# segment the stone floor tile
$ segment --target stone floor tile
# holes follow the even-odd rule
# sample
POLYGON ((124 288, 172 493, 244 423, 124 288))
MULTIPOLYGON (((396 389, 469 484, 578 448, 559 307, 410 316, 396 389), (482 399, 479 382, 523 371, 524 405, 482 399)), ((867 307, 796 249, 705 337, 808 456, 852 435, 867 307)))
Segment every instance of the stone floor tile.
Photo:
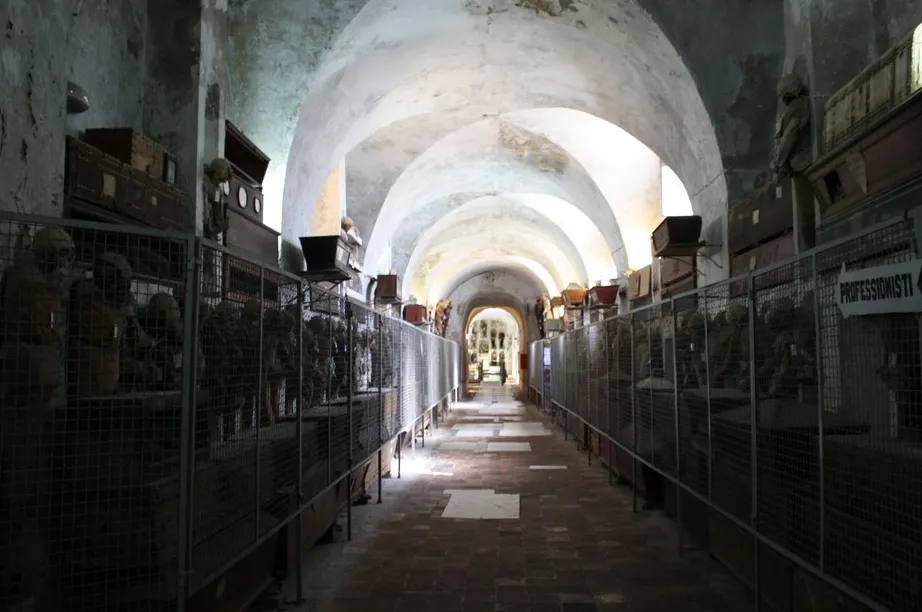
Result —
POLYGON ((426 447, 402 454, 409 464, 427 466, 427 470, 405 470, 400 477, 383 481, 384 503, 353 508, 353 542, 328 544, 306 553, 304 582, 309 601, 289 608, 298 612, 386 612, 392 610, 459 612, 648 612, 664 610, 742 610, 751 606, 750 596, 705 554, 677 556, 675 525, 659 513, 631 513, 632 493, 627 487, 609 485, 608 476, 594 458, 590 466, 585 453, 533 408, 517 403, 500 385, 486 385, 472 401, 457 404, 437 430, 427 433, 426 447), (518 517, 494 508, 490 500, 467 500, 466 509, 485 518, 442 518, 453 502, 452 490, 488 490, 491 496, 516 496, 518 517), (535 466, 567 466, 563 469, 539 469, 535 466))

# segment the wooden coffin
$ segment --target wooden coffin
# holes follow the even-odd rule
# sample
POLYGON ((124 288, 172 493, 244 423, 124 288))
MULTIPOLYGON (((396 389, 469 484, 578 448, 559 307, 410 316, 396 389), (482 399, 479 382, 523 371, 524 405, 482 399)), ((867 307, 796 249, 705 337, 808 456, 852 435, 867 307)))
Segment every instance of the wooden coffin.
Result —
POLYGON ((141 134, 129 128, 108 128, 104 129, 89 129, 84 132, 83 139, 86 143, 157 180, 163 180, 166 152, 164 148, 155 142, 141 134))
POLYGON ((660 271, 660 285, 662 290, 666 290, 671 287, 695 275, 696 271, 696 258, 692 257, 679 257, 675 258, 662 258, 658 260, 660 271))
POLYGON ((562 291, 562 295, 565 305, 569 308, 574 308, 581 307, 586 299, 587 289, 581 288, 575 289, 566 289, 562 291))
POLYGON ((255 186, 245 177, 239 176, 235 174, 230 181, 230 192, 228 196, 229 205, 228 210, 236 213, 260 224, 263 219, 263 195, 261 189, 255 186))
POLYGON ((230 199, 234 207, 253 219, 262 222, 264 205, 261 187, 271 159, 262 151, 236 126, 231 121, 225 121, 226 132, 224 156, 232 165, 234 169, 234 176, 231 182, 231 188, 230 199), (243 202, 244 193, 247 200, 243 202))
POLYGON ((285 279, 279 274, 266 269, 262 274, 262 284, 260 284, 260 268, 255 264, 232 255, 224 254, 224 280, 225 298, 237 301, 244 302, 249 299, 262 299, 267 306, 278 304, 280 297, 280 289, 285 279))
POLYGON ((612 305, 617 301, 619 287, 615 285, 610 285, 606 286, 594 286, 589 292, 590 304, 595 307, 600 307, 612 305))
POLYGON ((173 230, 182 229, 185 225, 187 212, 190 208, 185 194, 177 188, 150 176, 98 150, 86 143, 73 138, 67 138, 65 193, 69 199, 74 199, 128 222, 148 225, 158 229, 173 230))
POLYGON ((427 313, 425 306, 416 304, 410 304, 404 307, 403 317, 405 321, 416 324, 417 323, 421 323, 426 321, 427 313))
POLYGON ((858 209, 888 192, 922 175, 922 95, 917 94, 889 113, 879 118, 862 131, 819 159, 808 171, 808 177, 813 185, 820 203, 821 224, 858 209))
POLYGON ((629 278, 628 295, 629 300, 641 299, 650 295, 652 288, 652 265, 649 265, 636 271, 632 272, 629 278))
POLYGON ((228 228, 225 234, 225 245, 229 248, 234 249, 254 258, 258 262, 274 267, 278 265, 279 252, 278 248, 280 233, 252 218, 239 212, 236 208, 230 206, 227 213, 228 221, 228 228))
POLYGON ((375 286, 374 295, 375 299, 382 302, 398 300, 399 298, 398 278, 396 274, 377 275, 377 282, 375 286))
POLYGON ((728 226, 728 247, 730 255, 741 253, 792 231, 794 226, 794 214, 791 181, 786 180, 770 186, 754 194, 748 199, 729 211, 728 226))
MULTIPOLYGON (((787 234, 743 253, 731 257, 731 277, 744 275, 772 265, 793 257, 796 253, 796 245, 793 234, 787 234)), ((779 268, 768 273, 755 275, 754 286, 756 290, 762 290, 794 280, 794 266, 779 268)), ((741 280, 731 284, 731 295, 735 296, 744 295, 747 291, 747 282, 741 280)))
POLYGON ((919 59, 922 55, 922 26, 920 26, 828 99, 825 105, 823 132, 824 150, 829 151, 858 134, 867 131, 875 120, 890 112, 918 92, 922 86, 922 73, 918 69, 919 59))

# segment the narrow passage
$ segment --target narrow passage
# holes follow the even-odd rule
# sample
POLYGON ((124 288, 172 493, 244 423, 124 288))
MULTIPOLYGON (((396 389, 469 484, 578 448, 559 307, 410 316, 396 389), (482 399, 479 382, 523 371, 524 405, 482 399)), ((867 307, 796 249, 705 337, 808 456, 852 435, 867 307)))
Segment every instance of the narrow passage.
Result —
POLYGON ((305 612, 491 612, 660 612, 668 609, 689 612, 741 611, 753 605, 743 587, 703 551, 689 550, 679 557, 676 525, 660 512, 631 512, 632 496, 630 488, 609 485, 608 475, 595 459, 592 463, 533 407, 515 400, 509 387, 485 383, 472 401, 460 402, 436 430, 426 433, 425 448, 405 452, 401 478, 384 479, 384 502, 353 509, 353 541, 321 546, 307 553, 304 586, 307 603, 297 610, 305 612))

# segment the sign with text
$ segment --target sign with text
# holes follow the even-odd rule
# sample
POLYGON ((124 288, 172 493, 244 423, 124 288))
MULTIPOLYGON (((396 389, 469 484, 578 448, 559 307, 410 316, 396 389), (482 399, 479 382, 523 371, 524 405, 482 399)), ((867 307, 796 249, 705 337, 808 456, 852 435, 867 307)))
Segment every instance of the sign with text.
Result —
POLYGON ((906 313, 922 313, 922 260, 911 261, 864 269, 850 270, 843 264, 838 280, 836 290, 837 305, 843 317, 877 314, 906 313))

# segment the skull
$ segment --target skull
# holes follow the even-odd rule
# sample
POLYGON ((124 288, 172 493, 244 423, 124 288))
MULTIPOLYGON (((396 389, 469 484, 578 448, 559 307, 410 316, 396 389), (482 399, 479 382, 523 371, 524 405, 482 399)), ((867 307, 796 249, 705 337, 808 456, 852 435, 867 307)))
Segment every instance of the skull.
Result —
POLYGON ((113 305, 126 306, 131 303, 131 281, 133 273, 129 264, 123 256, 113 253, 105 253, 98 257, 94 265, 93 279, 97 286, 103 293, 105 301, 113 305))
POLYGON ((37 264, 47 270, 66 269, 73 263, 75 256, 75 245, 70 235, 62 229, 53 227, 45 227, 35 234, 32 245, 32 250, 35 255, 37 264))
POLYGON ((214 158, 206 167, 206 172, 213 182, 220 184, 230 180, 233 173, 231 165, 226 159, 220 158, 214 158))

